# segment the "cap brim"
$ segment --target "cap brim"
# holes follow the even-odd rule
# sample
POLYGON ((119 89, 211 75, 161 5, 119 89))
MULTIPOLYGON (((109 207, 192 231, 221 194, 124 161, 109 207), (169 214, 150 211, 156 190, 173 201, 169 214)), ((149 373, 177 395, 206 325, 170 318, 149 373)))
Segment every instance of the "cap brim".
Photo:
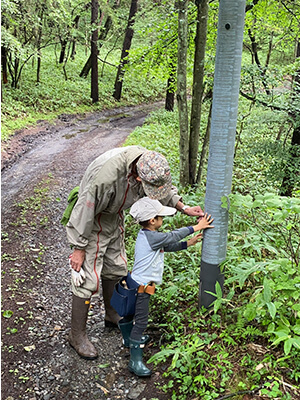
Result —
POLYGON ((171 216, 175 214, 177 210, 175 208, 166 206, 163 206, 161 210, 157 213, 157 216, 171 216))
POLYGON ((153 185, 143 180, 144 179, 141 180, 143 188, 146 194, 149 198, 157 200, 162 199, 164 199, 169 193, 172 187, 172 180, 170 175, 168 180, 163 186, 159 186, 153 185))

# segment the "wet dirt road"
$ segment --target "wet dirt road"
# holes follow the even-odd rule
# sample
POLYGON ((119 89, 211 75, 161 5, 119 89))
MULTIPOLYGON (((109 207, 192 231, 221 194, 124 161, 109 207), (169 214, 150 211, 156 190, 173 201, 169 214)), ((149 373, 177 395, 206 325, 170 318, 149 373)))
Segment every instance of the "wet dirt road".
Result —
POLYGON ((12 199, 17 198, 29 184, 39 181, 41 177, 48 173, 54 173, 56 179, 63 179, 68 176, 78 182, 89 163, 99 155, 112 148, 121 145, 129 134, 138 126, 142 125, 146 117, 151 110, 160 107, 163 103, 158 103, 154 105, 146 105, 135 107, 125 107, 121 109, 95 113, 85 117, 61 118, 67 120, 46 128, 42 127, 35 135, 28 140, 28 134, 22 137, 23 145, 33 147, 26 152, 19 157, 12 155, 16 161, 2 172, 2 211, 5 213, 12 199))
POLYGON ((67 242, 64 228, 60 223, 70 190, 79 183, 86 168, 92 160, 105 151, 122 144, 128 135, 138 126, 143 124, 148 113, 163 106, 162 102, 148 106, 128 107, 111 111, 95 113, 85 116, 63 116, 53 125, 42 122, 37 127, 19 132, 9 144, 3 146, 2 171, 2 337, 1 399, 6 400, 69 400, 134 399, 138 400, 155 398, 168 399, 156 386, 163 373, 156 371, 150 379, 138 379, 127 370, 128 351, 122 347, 121 334, 117 331, 104 328, 104 310, 102 301, 93 300, 87 326, 89 335, 99 352, 99 359, 91 361, 83 360, 69 347, 67 339, 70 326, 71 298, 69 266, 67 262, 70 249, 67 242), (43 205, 33 200, 44 195, 48 198, 43 205), (47 193, 35 190, 42 183, 42 188, 47 187, 47 193))

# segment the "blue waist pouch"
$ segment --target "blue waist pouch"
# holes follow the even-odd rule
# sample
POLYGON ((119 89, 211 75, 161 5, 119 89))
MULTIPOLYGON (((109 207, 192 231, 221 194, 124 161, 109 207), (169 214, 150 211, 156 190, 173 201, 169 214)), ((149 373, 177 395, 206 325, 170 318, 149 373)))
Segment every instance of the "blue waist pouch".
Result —
POLYGON ((135 312, 136 300, 139 284, 131 278, 130 272, 128 272, 127 276, 122 277, 116 284, 114 288, 113 294, 110 303, 111 305, 122 318, 129 315, 134 315, 135 312))

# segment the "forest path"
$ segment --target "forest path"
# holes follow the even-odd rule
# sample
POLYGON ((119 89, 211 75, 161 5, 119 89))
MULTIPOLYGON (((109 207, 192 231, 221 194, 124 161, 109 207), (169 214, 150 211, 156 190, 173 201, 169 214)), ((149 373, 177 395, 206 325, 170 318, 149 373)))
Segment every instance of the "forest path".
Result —
POLYGON ((10 200, 18 195, 29 182, 39 181, 40 177, 46 173, 54 173, 55 177, 64 179, 65 175, 69 175, 70 187, 72 189, 72 180, 79 181, 87 166, 99 155, 110 149, 121 145, 129 134, 138 126, 142 126, 146 117, 153 109, 160 107, 163 103, 159 102, 154 104, 131 107, 125 107, 108 111, 91 113, 87 116, 77 115, 63 115, 52 125, 41 121, 37 127, 22 130, 6 145, 2 149, 2 205, 5 211, 10 200))
POLYGON ((87 327, 89 335, 99 350, 99 359, 91 361, 83 360, 70 347, 67 340, 70 324, 71 300, 70 273, 67 261, 70 251, 60 219, 65 208, 70 190, 79 183, 86 168, 92 160, 107 150, 121 145, 133 130, 144 123, 146 117, 152 110, 163 107, 163 102, 135 107, 124 107, 119 109, 76 116, 62 115, 53 125, 41 121, 36 128, 22 130, 2 148, 2 340, 2 386, 1 391, 3 400, 37 400, 138 399, 168 399, 155 385, 161 378, 161 373, 156 371, 150 379, 139 379, 127 370, 128 350, 123 348, 120 331, 104 328, 104 310, 102 301, 93 300, 87 327), (40 206, 40 198, 47 196, 46 206, 40 206))

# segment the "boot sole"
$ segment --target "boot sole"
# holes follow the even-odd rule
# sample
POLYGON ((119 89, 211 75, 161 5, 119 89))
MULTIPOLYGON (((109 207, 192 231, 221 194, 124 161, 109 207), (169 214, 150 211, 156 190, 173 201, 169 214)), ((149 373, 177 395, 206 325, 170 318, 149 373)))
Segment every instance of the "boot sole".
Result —
POLYGON ((98 358, 98 355, 91 357, 86 356, 82 355, 79 353, 77 351, 73 345, 69 342, 70 347, 74 350, 77 354, 78 355, 82 358, 88 360, 94 360, 98 358))

